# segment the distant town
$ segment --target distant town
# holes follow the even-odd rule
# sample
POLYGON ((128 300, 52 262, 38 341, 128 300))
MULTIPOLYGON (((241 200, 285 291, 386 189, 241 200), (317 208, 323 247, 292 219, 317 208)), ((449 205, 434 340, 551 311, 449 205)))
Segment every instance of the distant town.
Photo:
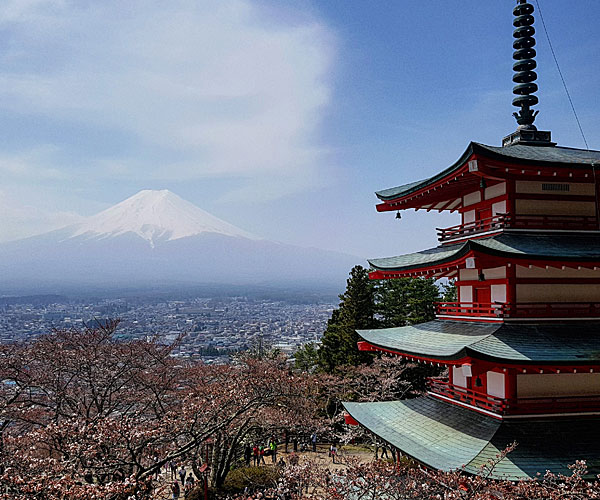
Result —
POLYGON ((203 360, 208 363, 222 363, 227 361, 230 354, 252 348, 277 349, 291 356, 299 346, 308 342, 320 340, 335 304, 325 301, 311 303, 242 296, 212 298, 204 297, 176 298, 137 297, 131 298, 72 299, 60 296, 32 296, 28 297, 0 297, 0 342, 5 343, 18 341, 49 332, 53 329, 73 328, 81 329, 107 319, 121 319, 117 337, 124 339, 145 339, 157 338, 162 342, 168 343, 177 342, 173 355, 203 360))

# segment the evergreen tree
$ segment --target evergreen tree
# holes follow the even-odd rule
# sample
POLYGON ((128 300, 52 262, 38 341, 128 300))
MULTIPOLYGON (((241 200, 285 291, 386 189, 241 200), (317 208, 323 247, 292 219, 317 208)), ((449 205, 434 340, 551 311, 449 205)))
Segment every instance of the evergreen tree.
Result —
POLYGON ((322 339, 322 344, 319 350, 319 366, 323 371, 330 372, 334 371, 337 366, 348 365, 355 365, 365 362, 369 362, 373 357, 368 353, 358 351, 357 343, 359 339, 356 329, 369 329, 378 326, 375 317, 375 296, 373 282, 369 280, 367 270, 361 266, 355 266, 351 271, 347 283, 346 291, 340 297, 340 304, 338 309, 334 310, 331 318, 328 323, 322 339))
POLYGON ((299 348, 294 355, 295 367, 305 373, 311 373, 315 371, 319 363, 319 357, 317 345, 313 342, 308 342, 299 348))
POLYGON ((377 307, 377 313, 383 327, 395 327, 416 324, 433 320, 435 316, 434 303, 440 299, 440 292, 433 278, 399 278, 401 279, 382 280, 378 283, 376 291, 377 307))

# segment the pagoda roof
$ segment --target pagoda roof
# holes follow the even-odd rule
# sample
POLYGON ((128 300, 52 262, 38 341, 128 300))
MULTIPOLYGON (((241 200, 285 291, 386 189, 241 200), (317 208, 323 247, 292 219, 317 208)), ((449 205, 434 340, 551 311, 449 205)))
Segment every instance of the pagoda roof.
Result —
POLYGON ((579 323, 575 329, 572 323, 531 324, 505 323, 482 323, 439 320, 435 320, 421 324, 392 328, 368 330, 356 330, 360 337, 373 346, 389 351, 443 361, 459 360, 467 357, 507 363, 519 363, 567 364, 572 365, 600 363, 600 322, 579 323))
POLYGON ((494 160, 525 165, 548 166, 588 167, 600 161, 600 151, 553 146, 538 146, 517 144, 504 147, 489 146, 475 142, 471 142, 465 151, 455 163, 434 176, 414 182, 375 192, 376 196, 383 201, 389 201, 415 192, 451 174, 461 168, 473 154, 478 155, 494 160))
POLYGON ((514 421, 501 420, 427 396, 409 400, 368 403, 344 403, 345 408, 354 419, 388 443, 428 466, 445 471, 463 468, 468 473, 477 474, 482 472, 482 467, 513 442, 517 441, 517 447, 498 463, 490 475, 494 478, 513 480, 535 477, 538 472, 544 474, 546 470, 567 475, 571 474, 568 466, 579 460, 587 460, 589 478, 600 473, 600 449, 595 444, 600 442, 600 417, 578 418, 518 420, 514 421))
POLYGON ((400 256, 367 260, 374 269, 385 271, 401 271, 431 266, 436 266, 452 262, 473 252, 510 258, 523 258, 543 260, 586 261, 594 262, 600 259, 600 236, 591 234, 585 235, 545 234, 504 233, 490 237, 470 240, 457 244, 439 246, 434 248, 400 256))

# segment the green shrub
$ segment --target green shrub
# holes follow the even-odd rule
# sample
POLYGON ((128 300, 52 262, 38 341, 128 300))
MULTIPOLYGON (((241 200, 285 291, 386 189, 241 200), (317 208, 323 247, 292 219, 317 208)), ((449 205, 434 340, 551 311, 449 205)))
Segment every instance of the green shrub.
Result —
POLYGON ((264 466, 262 467, 244 467, 233 470, 228 474, 223 487, 223 491, 227 493, 240 493, 244 491, 247 486, 250 491, 272 487, 276 485, 281 473, 277 467, 264 466))

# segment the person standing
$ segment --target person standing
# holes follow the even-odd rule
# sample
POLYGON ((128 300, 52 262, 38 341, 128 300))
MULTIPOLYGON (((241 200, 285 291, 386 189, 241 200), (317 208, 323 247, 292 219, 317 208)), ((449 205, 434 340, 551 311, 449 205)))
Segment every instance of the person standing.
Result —
POLYGON ((171 473, 171 480, 176 480, 176 465, 174 461, 172 460, 170 461, 169 462, 169 466, 171 473))
POLYGON ((257 444, 254 444, 253 451, 254 462, 254 466, 257 467, 259 464, 259 449, 257 444))
POLYGON ((250 465, 252 454, 252 450, 249 444, 247 443, 244 450, 244 460, 245 458, 246 467, 249 467, 250 465))
POLYGON ((316 452, 317 438, 316 432, 315 434, 314 432, 311 436, 312 447, 312 451, 315 452, 316 452))
POLYGON ((181 485, 184 486, 185 486, 185 482, 186 472, 184 465, 182 464, 179 470, 179 476, 181 481, 181 485))
POLYGON ((335 459, 337 452, 337 448, 335 444, 336 443, 333 443, 330 448, 330 455, 332 458, 332 463, 336 463, 335 459))
POLYGON ((269 445, 271 453, 272 462, 273 464, 277 463, 277 444, 274 438, 271 438, 269 445))

